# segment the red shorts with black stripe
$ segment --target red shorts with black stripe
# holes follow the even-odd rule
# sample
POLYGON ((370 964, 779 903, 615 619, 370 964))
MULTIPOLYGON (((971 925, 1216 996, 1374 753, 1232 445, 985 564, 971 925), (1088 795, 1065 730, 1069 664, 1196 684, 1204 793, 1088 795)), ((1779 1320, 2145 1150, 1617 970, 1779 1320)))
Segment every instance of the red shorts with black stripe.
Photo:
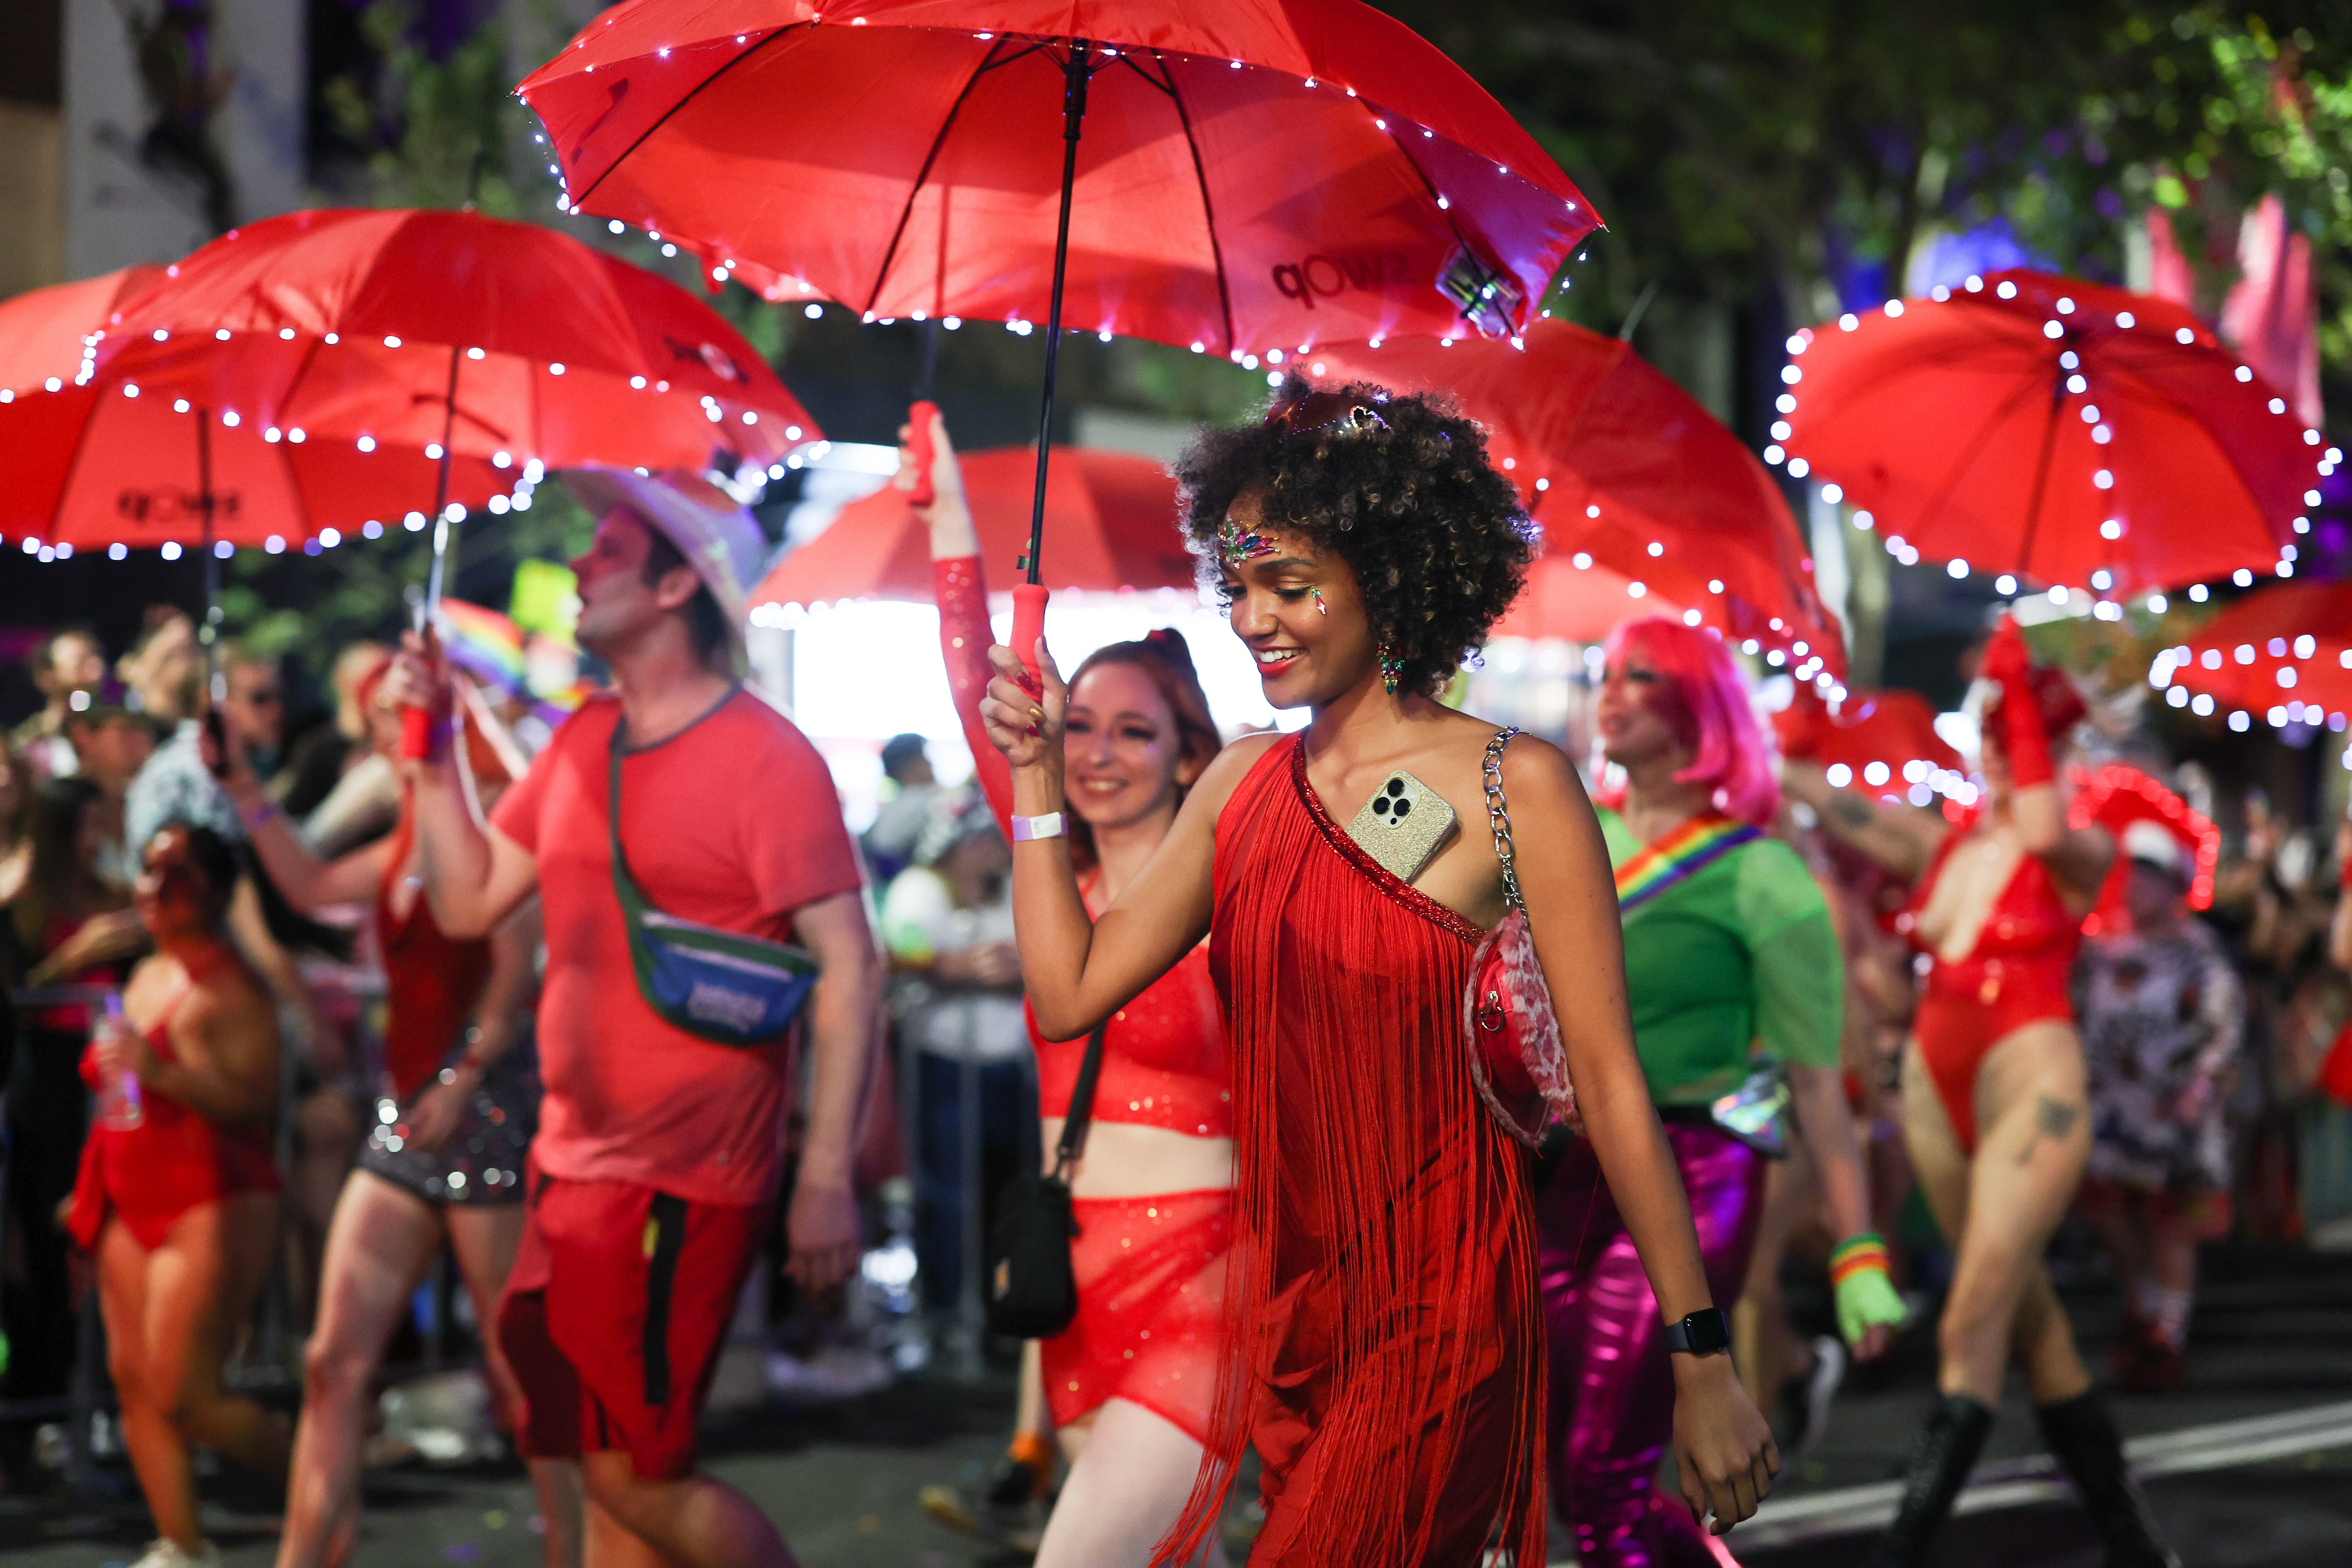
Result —
POLYGON ((692 1472, 697 1460, 696 1426, 742 1287, 766 1237, 773 1206, 696 1204, 635 1183, 570 1180, 548 1175, 532 1163, 528 1173, 526 1226, 499 1311, 498 1331, 526 1402, 518 1444, 525 1457, 559 1458, 610 1449, 628 1452, 635 1475, 673 1479, 692 1472))

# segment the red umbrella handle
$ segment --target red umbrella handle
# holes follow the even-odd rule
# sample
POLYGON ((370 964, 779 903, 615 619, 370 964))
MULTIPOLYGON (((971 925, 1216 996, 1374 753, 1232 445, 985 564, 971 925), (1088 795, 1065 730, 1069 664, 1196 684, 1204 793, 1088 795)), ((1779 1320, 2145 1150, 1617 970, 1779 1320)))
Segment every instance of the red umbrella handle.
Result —
POLYGON ((1040 670, 1034 649, 1044 634, 1045 616, 1049 595, 1048 590, 1043 585, 1032 583, 1021 583, 1013 587, 1013 616, 1011 637, 1013 649, 1027 670, 1033 692, 1041 689, 1040 670))
POLYGON ((909 504, 918 508, 932 505, 936 498, 932 471, 934 454, 931 423, 940 416, 939 405, 926 398, 916 402, 909 408, 910 450, 916 468, 915 485, 908 497, 909 504))

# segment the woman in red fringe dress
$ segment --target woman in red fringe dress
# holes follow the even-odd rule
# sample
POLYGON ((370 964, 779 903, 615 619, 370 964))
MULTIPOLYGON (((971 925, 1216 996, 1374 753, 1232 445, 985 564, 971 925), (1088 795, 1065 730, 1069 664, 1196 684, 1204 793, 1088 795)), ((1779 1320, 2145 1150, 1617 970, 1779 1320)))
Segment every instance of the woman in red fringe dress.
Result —
MULTIPOLYGON (((1200 1479, 1160 1559, 1181 1562, 1213 1529, 1244 1444, 1259 1451, 1266 1518, 1251 1564, 1468 1568, 1495 1547, 1521 1567, 1542 1563, 1544 1354, 1528 1159, 1473 1088, 1463 999, 1479 940, 1506 915, 1505 877, 1488 826, 1483 761, 1499 731, 1434 700, 1520 587, 1530 529, 1474 425, 1432 402, 1360 385, 1318 393, 1294 379, 1261 425, 1203 435, 1179 463, 1192 537, 1217 565, 1234 629, 1255 656, 1271 704, 1314 713, 1302 735, 1254 737, 1226 749, 1195 784, 1152 861, 1099 916, 1081 898, 1062 820, 1065 689, 1039 644, 1037 681, 1003 647, 982 714, 1013 773, 1015 921, 1032 1008, 1048 1036, 1081 1034, 1171 970, 1207 931, 1234 1058, 1237 1185, 1226 1295, 1231 1343, 1200 1479), (1402 773, 1449 806, 1460 824, 1405 880, 1343 826, 1402 773)), ((1719 1331, 1682 1188, 1633 1051, 1609 858, 1572 766, 1556 748, 1527 739, 1503 750, 1500 769, 1538 958, 1563 1004, 1567 1057, 1591 1138, 1668 1321, 1702 1347, 1719 1331)), ((1720 1350, 1675 1355, 1675 1450, 1684 1497, 1721 1532, 1753 1511, 1779 1465, 1768 1431, 1720 1350)))

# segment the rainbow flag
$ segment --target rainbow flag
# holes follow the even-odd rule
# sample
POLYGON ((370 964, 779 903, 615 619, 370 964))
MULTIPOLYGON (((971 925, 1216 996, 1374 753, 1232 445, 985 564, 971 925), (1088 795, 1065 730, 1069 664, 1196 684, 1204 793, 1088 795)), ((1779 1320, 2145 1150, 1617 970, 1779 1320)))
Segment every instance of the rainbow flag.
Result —
POLYGON ((514 621, 499 612, 465 601, 445 597, 441 602, 437 630, 445 651, 450 661, 509 696, 527 689, 523 635, 514 621))
POLYGON ((1622 913, 1628 912, 1727 852, 1761 836, 1755 826, 1715 813, 1704 813, 1633 855, 1615 869, 1614 878, 1622 913))

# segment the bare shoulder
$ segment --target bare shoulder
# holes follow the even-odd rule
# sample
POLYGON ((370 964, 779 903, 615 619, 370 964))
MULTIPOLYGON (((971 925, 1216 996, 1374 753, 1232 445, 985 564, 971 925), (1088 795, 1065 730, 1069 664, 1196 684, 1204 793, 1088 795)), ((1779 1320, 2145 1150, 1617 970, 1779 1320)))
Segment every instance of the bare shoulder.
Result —
POLYGON ((276 1005, 266 985, 256 973, 241 963, 223 964, 193 984, 181 1016, 189 1023, 202 1027, 267 1027, 274 1033, 276 1026, 276 1005))
POLYGON ((1289 737, 1278 731, 1248 734, 1225 746, 1210 763, 1185 799, 1189 809, 1195 802, 1213 815, 1219 810, 1268 752, 1289 737))

